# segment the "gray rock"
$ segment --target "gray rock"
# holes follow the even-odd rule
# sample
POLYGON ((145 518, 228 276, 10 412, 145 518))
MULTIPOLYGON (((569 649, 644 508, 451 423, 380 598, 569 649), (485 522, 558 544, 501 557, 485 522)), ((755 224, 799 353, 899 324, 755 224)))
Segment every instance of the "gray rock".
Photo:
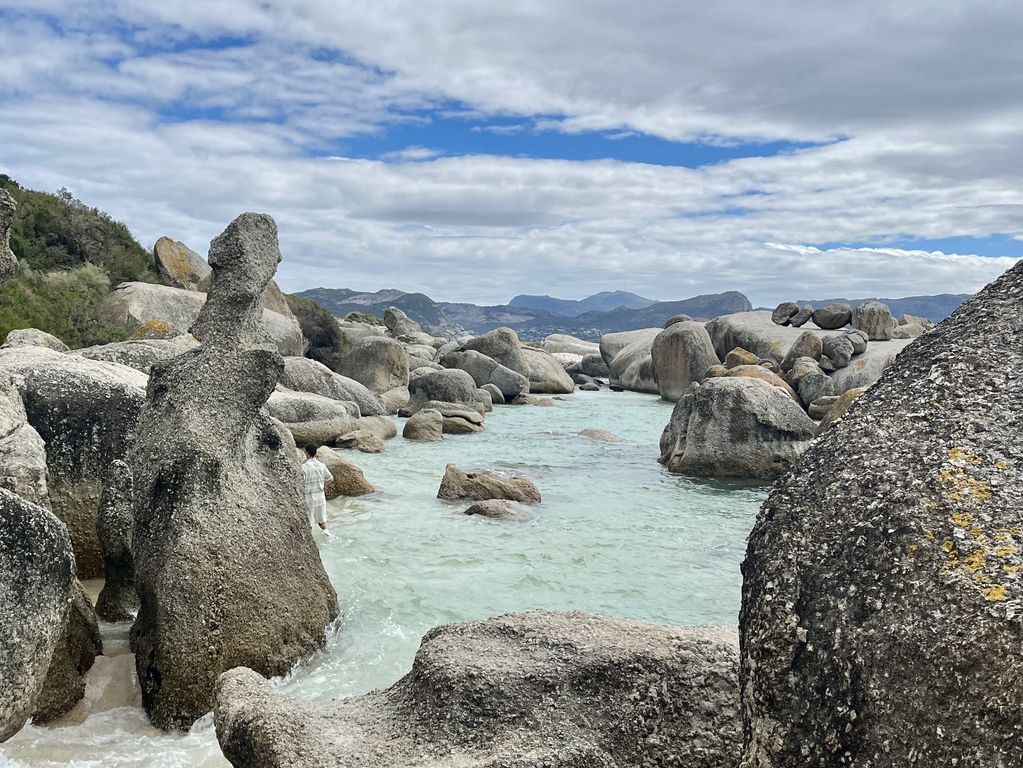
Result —
POLYGON ((822 355, 819 361, 819 365, 822 370, 827 373, 832 373, 838 370, 837 368, 828 356, 822 354, 822 355))
POLYGON ((801 379, 808 375, 822 372, 819 362, 811 357, 800 357, 795 360, 791 369, 785 374, 784 379, 791 386, 797 388, 801 379))
POLYGON ((607 378, 609 375, 609 369, 600 353, 583 356, 579 363, 579 372, 594 378, 607 378))
POLYGON ((840 336, 829 336, 823 340, 823 355, 826 355, 836 369, 841 369, 846 367, 850 364, 855 348, 852 339, 847 335, 840 336))
POLYGON ((294 448, 263 409, 286 366, 261 320, 261 294, 280 261, 275 222, 267 215, 242 214, 211 244, 209 261, 214 273, 207 301, 191 330, 202 347, 154 365, 129 464, 135 481, 132 545, 141 607, 131 634, 143 704, 153 725, 163 728, 186 728, 211 708, 215 678, 229 667, 244 663, 267 676, 281 675, 324 642, 324 628, 338 616, 337 599, 319 559, 304 504, 302 479, 294 448))
POLYGON ((597 442, 623 442, 622 438, 610 432, 603 430, 591 428, 587 428, 579 431, 578 435, 597 442))
POLYGON ((96 604, 96 614, 104 620, 111 622, 125 621, 133 618, 139 607, 139 601, 134 582, 134 562, 131 547, 133 516, 133 486, 130 468, 122 461, 118 460, 112 463, 102 495, 97 522, 97 527, 104 563, 104 583, 96 604))
POLYGON ((580 385, 579 386, 580 391, 593 392, 600 391, 601 387, 595 382, 588 382, 580 385))
POLYGON ((589 342, 567 334, 553 334, 546 337, 543 342, 543 350, 551 354, 566 353, 582 356, 590 354, 599 354, 599 345, 594 342, 589 342))
POLYGON ((798 328, 776 325, 771 320, 769 311, 753 311, 720 316, 708 322, 706 327, 713 343, 716 354, 722 361, 730 350, 740 347, 758 356, 761 361, 771 361, 781 364, 792 345, 803 333, 810 332, 822 339, 829 335, 838 335, 843 331, 824 331, 809 327, 802 330, 798 328))
POLYGON ((818 421, 824 418, 831 409, 835 406, 839 399, 839 396, 822 396, 812 401, 808 408, 808 415, 813 419, 818 421))
POLYGON ((801 327, 811 320, 812 317, 815 310, 813 306, 809 304, 804 304, 802 308, 794 315, 790 319, 789 325, 794 328, 798 328, 801 327))
POLYGON ((337 438, 336 443, 336 447, 348 450, 355 450, 364 453, 382 453, 385 447, 382 439, 368 430, 355 430, 337 438))
POLYGON ((458 350, 448 353, 439 359, 443 367, 461 370, 469 374, 477 387, 481 388, 489 384, 497 388, 505 400, 513 399, 523 392, 529 391, 530 382, 527 377, 514 371, 482 353, 474 350, 458 350))
POLYGON ((440 441, 443 437, 444 418, 440 411, 433 409, 423 409, 410 417, 404 426, 402 434, 405 439, 423 441, 440 441))
POLYGON ((492 519, 515 520, 521 521, 531 519, 535 516, 534 510, 517 502, 500 499, 491 499, 476 502, 464 510, 464 514, 470 516, 479 516, 492 519))
POLYGON ((663 399, 674 402, 687 391, 692 383, 703 381, 709 368, 719 362, 704 324, 692 321, 684 321, 671 325, 656 336, 651 347, 652 366, 659 393, 663 399))
POLYGON ((1023 266, 1022 261, 966 303, 931 332, 913 342, 841 419, 830 426, 765 502, 747 545, 741 614, 743 707, 746 721, 745 763, 752 768, 788 766, 1023 766, 1023 690, 1019 675, 1023 663, 1021 510, 1023 506, 1023 444, 1020 439, 1023 354, 1023 266))
POLYGON ((803 404, 808 407, 812 403, 820 398, 829 397, 834 396, 835 392, 833 381, 828 375, 823 372, 812 373, 803 377, 798 384, 798 391, 799 397, 803 404))
POLYGON ((678 401, 662 436, 660 461, 673 473, 715 477, 775 478, 785 474, 807 448, 816 433, 816 426, 795 401, 782 390, 760 379, 744 377, 722 377, 709 379, 686 394, 678 401))
POLYGON ((148 375, 153 363, 172 358, 195 347, 198 343, 191 335, 185 334, 168 339, 131 340, 94 346, 76 350, 71 354, 89 359, 116 363, 132 368, 148 375))
POLYGON ((16 329, 9 332, 0 348, 7 348, 21 346, 35 346, 44 347, 57 352, 66 352, 70 351, 68 346, 55 336, 40 330, 32 328, 16 329))
POLYGON ((283 424, 292 435, 296 445, 303 446, 312 443, 317 445, 333 443, 338 437, 357 428, 359 408, 355 402, 337 400, 317 394, 283 389, 272 393, 267 404, 268 413, 283 424))
POLYGON ((533 504, 541 502, 540 493, 536 486, 528 479, 516 476, 506 477, 487 471, 480 470, 467 473, 453 464, 448 464, 438 492, 438 498, 450 500, 467 499, 479 501, 491 499, 502 499, 533 504))
POLYGON ((153 250, 155 266, 159 275, 165 284, 172 287, 192 291, 204 290, 213 271, 204 259, 181 242, 175 241, 168 237, 162 237, 156 241, 153 250))
POLYGON ((886 342, 872 342, 864 353, 854 357, 848 366, 834 372, 832 376, 836 390, 836 394, 840 394, 850 389, 869 386, 878 380, 883 372, 895 361, 901 352, 913 340, 893 340, 886 342))
POLYGON ((525 347, 522 352, 527 365, 529 386, 528 392, 536 394, 569 394, 575 391, 575 384, 560 363, 551 355, 541 350, 525 347))
POLYGON ((907 314, 902 314, 898 320, 898 325, 893 332, 893 338, 915 338, 928 332, 934 328, 935 324, 928 319, 907 314))
MULTIPOLYGON (((653 343, 661 331, 656 329, 649 329, 656 333, 638 332, 630 332, 634 341, 619 350, 609 364, 609 380, 612 385, 617 385, 629 390, 659 394, 659 389, 655 378, 652 354, 653 343)), ((609 334, 605 339, 616 334, 609 334)), ((604 349, 602 339, 602 355, 604 349)))
POLYGON ((0 373, 0 488, 6 488, 25 500, 49 510, 50 504, 48 497, 46 451, 44 442, 38 433, 28 422, 22 399, 9 374, 0 373))
POLYGON ((466 341, 462 346, 462 350, 474 350, 487 356, 508 368, 528 378, 529 374, 529 368, 526 360, 517 334, 511 328, 498 328, 486 334, 466 341))
POLYGON ((423 332, 419 323, 409 318, 407 314, 402 310, 396 307, 390 307, 385 310, 383 320, 385 326, 395 338, 404 336, 409 337, 413 337, 423 332))
POLYGON ((357 421, 357 429, 368 431, 384 441, 397 437, 397 427, 394 418, 388 415, 380 416, 360 417, 357 421))
POLYGON ((490 394, 492 405, 502 405, 506 403, 506 400, 502 391, 496 384, 488 383, 481 386, 480 388, 490 394))
MULTIPOLYGON (((316 458, 326 466, 331 474, 331 478, 324 486, 325 497, 329 500, 340 497, 356 497, 373 493, 377 490, 366 478, 362 470, 352 462, 327 447, 322 446, 317 449, 316 458)), ((301 451, 299 461, 304 460, 304 451, 301 451)))
POLYGON ((603 335, 599 344, 599 352, 606 366, 610 369, 612 360, 623 350, 627 347, 641 341, 646 341, 652 344, 653 339, 664 329, 658 328, 648 328, 637 330, 611 333, 603 335))
POLYGON ((298 357, 285 357, 284 362, 284 372, 280 380, 281 385, 297 391, 313 393, 338 400, 356 402, 362 416, 386 415, 386 409, 378 396, 361 383, 332 371, 323 364, 308 358, 298 357))
POLYGON ((18 272, 19 263, 9 244, 10 234, 16 209, 16 203, 6 190, 0 188, 0 282, 12 277, 18 272))
POLYGON ((852 311, 849 305, 841 303, 833 303, 824 307, 818 308, 813 312, 812 319, 815 324, 820 328, 826 330, 833 330, 840 329, 847 325, 851 320, 852 316, 852 311))
POLYGON ((425 635, 410 673, 389 689, 327 703, 285 698, 249 670, 234 669, 219 680, 215 714, 216 730, 224 753, 233 764, 259 768, 355 766, 362 768, 417 768, 440 765, 497 768, 606 768, 632 766, 675 766, 691 768, 734 768, 738 763, 742 740, 737 681, 737 645, 734 628, 694 627, 674 628, 591 614, 537 611, 436 628, 425 635))
POLYGON ((85 696, 85 676, 94 663, 96 656, 102 654, 102 643, 95 611, 80 582, 73 580, 67 598, 69 606, 61 634, 52 654, 43 687, 33 704, 32 719, 34 724, 44 724, 69 712, 85 696))
MULTIPOLYGON (((726 355, 723 362, 725 368, 729 369, 737 367, 741 365, 761 365, 760 357, 748 351, 741 348, 735 348, 726 355)), ((715 354, 715 361, 717 360, 715 354)), ((713 347, 711 349, 713 353, 713 347)))
POLYGON ((799 304, 793 302, 783 302, 774 309, 771 316, 772 322, 778 325, 785 326, 790 324, 791 320, 800 310, 799 304))
POLYGON ((442 430, 444 434, 453 434, 457 435, 478 433, 484 431, 484 420, 482 415, 477 411, 462 404, 436 401, 429 401, 423 410, 436 410, 441 414, 443 421, 442 430))
POLYGON ((666 329, 675 323, 692 321, 694 319, 692 317, 684 313, 680 313, 672 316, 666 320, 663 327, 666 329))
POLYGON ((70 540, 65 526, 47 510, 23 499, 11 491, 0 487, 0 591, 0 742, 5 741, 18 731, 31 716, 36 700, 43 688, 50 662, 66 624, 69 591, 73 584, 75 567, 70 540))
POLYGON ((73 543, 79 576, 84 579, 102 575, 103 561, 96 529, 97 515, 104 482, 113 461, 124 457, 133 435, 138 414, 144 400, 147 379, 144 374, 122 365, 91 360, 38 347, 17 347, 0 350, 0 373, 5 371, 18 379, 28 421, 46 444, 49 500, 53 511, 67 526, 73 543))
POLYGON ((823 352, 823 342, 820 336, 812 331, 803 331, 791 346, 780 364, 783 371, 790 371, 794 365, 796 360, 800 358, 810 358, 819 361, 823 352))
POLYGON ((868 301, 856 307, 852 314, 852 324, 855 329, 865 331, 869 340, 887 341, 892 339, 897 324, 887 305, 877 301, 868 301))
POLYGON ((407 386, 402 386, 386 391, 380 395, 380 399, 386 411, 387 415, 395 415, 410 402, 411 395, 407 386))
POLYGON ((377 336, 367 338, 356 344, 349 352, 339 359, 335 370, 339 374, 361 383, 373 393, 380 394, 399 387, 407 387, 409 378, 409 356, 404 347, 397 341, 384 337, 377 336))
MULTIPOLYGON (((131 330, 153 320, 165 322, 179 333, 185 333, 197 319, 206 299, 205 293, 140 282, 129 282, 118 285, 104 300, 101 312, 102 319, 116 326, 131 330)), ((283 355, 302 355, 305 350, 305 342, 298 323, 294 318, 266 309, 262 314, 263 323, 283 355)))
POLYGON ((853 354, 858 355, 866 352, 868 345, 868 338, 867 333, 861 330, 855 329, 846 333, 845 336, 851 343, 853 347, 853 354))
POLYGON ((445 369, 418 376, 411 381, 409 387, 411 398, 409 404, 399 412, 400 415, 409 416, 419 411, 432 401, 460 404, 470 409, 477 409, 483 411, 478 399, 478 388, 472 377, 464 371, 456 369, 445 369))

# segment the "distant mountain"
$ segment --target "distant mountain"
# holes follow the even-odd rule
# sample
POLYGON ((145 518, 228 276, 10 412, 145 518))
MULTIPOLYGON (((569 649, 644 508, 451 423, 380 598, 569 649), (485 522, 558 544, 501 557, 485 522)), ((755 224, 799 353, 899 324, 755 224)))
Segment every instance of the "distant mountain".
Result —
POLYGON ((633 303, 644 303, 641 307, 616 306, 609 310, 586 310, 574 315, 561 314, 547 310, 513 305, 481 306, 468 303, 436 302, 423 294, 389 290, 365 293, 344 289, 316 288, 296 295, 315 300, 338 317, 357 311, 381 317, 388 306, 397 306, 431 332, 439 335, 454 336, 464 333, 480 334, 502 326, 514 328, 525 340, 539 340, 552 333, 568 333, 589 339, 596 339, 608 332, 660 326, 671 316, 681 313, 689 314, 696 319, 707 320, 719 315, 750 310, 751 306, 747 298, 739 292, 705 295, 669 302, 654 302, 623 292, 601 294, 576 302, 565 301, 576 307, 591 300, 599 306, 619 302, 625 297, 633 303))
POLYGON ((898 317, 904 313, 926 318, 936 323, 940 322, 954 312, 962 303, 971 298, 971 294, 943 294, 928 296, 916 296, 900 298, 866 298, 851 300, 843 298, 800 301, 800 304, 808 303, 817 308, 832 303, 845 303, 854 308, 865 302, 875 300, 888 305, 893 315, 898 317))
POLYGON ((656 302, 626 291, 599 292, 580 300, 561 299, 543 295, 516 295, 507 306, 519 309, 532 309, 572 317, 593 311, 609 311, 621 308, 632 309, 642 309, 656 302))

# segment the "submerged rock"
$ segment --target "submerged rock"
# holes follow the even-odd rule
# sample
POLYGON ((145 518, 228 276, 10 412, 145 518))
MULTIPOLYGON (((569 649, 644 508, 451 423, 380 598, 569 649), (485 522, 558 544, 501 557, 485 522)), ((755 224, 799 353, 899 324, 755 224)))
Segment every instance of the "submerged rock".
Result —
POLYGON ((424 441, 438 441, 443 439, 444 416, 437 410, 428 408, 419 411, 407 420, 404 426, 402 434, 405 439, 424 441))
POLYGON ((464 514, 470 516, 479 516, 494 519, 517 520, 527 520, 535 516, 533 510, 517 502, 501 499, 492 499, 476 502, 464 510, 464 514))
POLYGON ((661 438, 661 461, 672 473, 716 477, 741 477, 771 479, 783 475, 807 448, 816 431, 816 426, 792 397, 758 378, 734 377, 710 378, 678 401, 661 438))
POLYGON ((608 431, 592 428, 587 428, 579 431, 578 435, 597 442, 622 442, 623 438, 608 431))
POLYGON ((133 549, 141 608, 131 634, 143 703, 152 722, 161 728, 185 728, 211 708, 215 678, 227 669, 242 663, 268 676, 284 674, 306 654, 322 645, 325 627, 338 615, 337 599, 320 562, 303 502, 301 473, 291 444, 262 410, 283 371, 284 362, 262 323, 261 294, 280 260, 276 226, 269 216, 243 213, 210 246, 210 264, 214 271, 208 299, 191 330, 202 346, 177 358, 154 364, 130 464, 135 479, 133 549))
POLYGON ((0 583, 3 587, 0 591, 0 743, 19 731, 31 715, 46 678, 50 663, 66 624, 69 591, 73 585, 75 567, 70 538, 64 525, 49 511, 25 500, 9 490, 0 488, 0 583))
POLYGON ((248 669, 235 669, 220 677, 214 718, 221 747, 233 765, 249 768, 311 768, 315 766, 359 766, 363 768, 413 768, 447 765, 469 768, 611 768, 617 766, 678 766, 688 768, 735 768, 741 745, 737 682, 737 643, 734 629, 709 627, 670 628, 593 614, 535 611, 434 628, 424 637, 410 673, 389 689, 327 703, 284 698, 248 669))
POLYGON ((743 642, 742 691, 746 732, 745 767, 764 768, 787 766, 1023 766, 1023 625, 1019 614, 1023 592, 1023 442, 1019 439, 1023 406, 1023 265, 1022 261, 907 349, 840 421, 830 426, 765 502, 747 545, 740 624, 743 642))
POLYGON ((515 476, 506 478, 492 472, 480 470, 467 473, 453 464, 448 464, 438 492, 438 498, 450 500, 466 499, 482 501, 492 499, 502 499, 534 504, 541 501, 540 491, 529 479, 515 476))

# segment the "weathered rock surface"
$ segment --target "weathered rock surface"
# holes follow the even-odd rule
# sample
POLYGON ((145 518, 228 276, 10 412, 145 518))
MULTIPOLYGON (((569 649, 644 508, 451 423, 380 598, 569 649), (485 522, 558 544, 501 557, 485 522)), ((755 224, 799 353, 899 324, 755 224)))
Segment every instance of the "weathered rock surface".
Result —
POLYGON ((439 627, 426 634, 410 673, 388 690, 324 704, 282 697, 250 670, 236 669, 222 676, 218 686, 215 720, 220 745, 233 765, 254 768, 357 766, 364 768, 419 768, 442 765, 469 768, 611 768, 630 766, 676 766, 688 768, 734 768, 738 763, 741 741, 737 685, 737 644, 734 628, 697 627, 673 628, 590 614, 537 611, 439 627))
POLYGON ((103 491, 98 514, 97 527, 104 564, 105 580, 96 604, 96 613, 101 619, 111 622, 124 621, 132 619, 140 606, 134 583, 135 570, 131 546, 133 519, 133 483, 130 469, 123 461, 117 460, 112 463, 103 491))
POLYGON ((340 436, 357 429, 359 408, 353 401, 343 401, 307 392, 297 392, 285 389, 279 389, 271 394, 267 404, 268 413, 283 424, 292 435, 299 448, 311 443, 320 444, 332 444, 340 436))
POLYGON ((933 331, 917 339, 837 423, 828 428, 765 502, 747 546, 740 626, 743 640, 742 691, 746 736, 745 765, 754 768, 789 766, 1023 766, 1023 625, 1019 616, 1023 589, 1023 442, 1019 439, 1023 409, 1023 261, 962 306, 933 331))
POLYGON ((363 472, 358 466, 329 448, 321 446, 317 451, 316 458, 324 464, 331 473, 332 478, 324 486, 325 496, 328 500, 340 497, 356 497, 365 495, 375 492, 376 488, 368 481, 363 472))
POLYGON ((161 237, 156 242, 153 249, 155 265, 158 273, 165 284, 172 287, 192 291, 204 290, 206 282, 212 271, 205 259, 181 242, 175 241, 168 237, 161 237))
POLYGON ((49 501, 54 513, 67 525, 74 547, 80 578, 102 575, 103 562, 96 529, 96 521, 103 484, 112 462, 125 456, 145 394, 147 379, 144 374, 122 365, 92 360, 39 347, 17 347, 0 350, 0 370, 17 377, 28 420, 46 444, 49 501))
POLYGON ((392 334, 395 338, 402 337, 414 337, 423 332, 419 323, 413 320, 401 309, 394 307, 390 307, 385 310, 383 321, 385 326, 392 334))
POLYGON ((5 741, 20 729, 31 716, 36 700, 42 690, 51 661, 66 622, 69 591, 73 585, 75 568, 70 539, 64 525, 46 509, 25 500, 9 490, 0 488, 0 583, 3 587, 0 591, 0 742, 5 741))
POLYGON ((530 383, 527 377, 514 371, 482 353, 474 350, 458 350, 447 353, 439 359, 444 367, 465 371, 470 375, 477 387, 482 388, 490 384, 499 390, 504 400, 510 400, 529 390, 530 383))
POLYGON ((799 381, 798 388, 799 397, 801 401, 805 406, 809 407, 811 403, 821 398, 834 396, 834 385, 832 379, 826 374, 822 372, 807 374, 799 381))
POLYGON ((595 378, 607 378, 609 375, 609 369, 600 353, 583 356, 578 365, 579 372, 595 378))
POLYGON ((891 340, 897 324, 889 308, 886 304, 876 301, 869 301, 861 304, 853 310, 851 322, 854 328, 866 332, 869 341, 877 340, 884 341, 891 340))
POLYGON ((362 383, 334 372, 321 363, 304 357, 284 357, 284 371, 280 381, 282 385, 296 391, 312 393, 337 400, 356 402, 362 416, 386 415, 386 409, 379 397, 362 383))
POLYGON ((672 402, 677 401, 689 388, 692 383, 704 381, 707 369, 719 362, 709 335, 703 323, 692 321, 682 321, 669 326, 655 337, 651 347, 651 355, 654 376, 661 398, 672 402))
POLYGON ((580 431, 579 435, 588 439, 599 442, 622 442, 623 438, 608 431, 592 428, 587 428, 580 431))
POLYGON ((783 475, 806 449, 816 433, 816 426, 793 399, 781 390, 759 379, 740 377, 720 377, 709 379, 685 395, 678 401, 661 439, 661 461, 671 472, 690 475, 720 477, 776 478, 783 475))
POLYGON ((9 374, 0 372, 0 488, 5 488, 27 501, 49 509, 50 505, 48 497, 46 451, 44 442, 38 433, 28 422, 21 396, 9 374))
POLYGON ((535 517, 535 511, 531 508, 517 502, 501 499, 491 499, 482 501, 477 501, 464 510, 464 514, 470 516, 479 516, 494 519, 526 521, 535 517))
POLYGON ((690 315, 683 313, 679 313, 668 318, 662 327, 667 328, 676 323, 681 322, 692 321, 693 319, 690 315))
POLYGON ((192 336, 185 334, 168 339, 131 340, 123 342, 117 342, 80 349, 71 354, 89 359, 116 363, 135 369, 148 375, 153 363, 162 360, 167 360, 195 347, 198 343, 192 336))
POLYGON ((723 376, 728 377, 753 378, 764 381, 772 386, 777 388, 784 392, 794 401, 798 402, 798 397, 795 391, 784 379, 765 367, 758 365, 744 365, 724 370, 723 376))
POLYGON ((848 334, 838 336, 829 336, 823 340, 823 355, 826 355, 836 369, 841 369, 847 367, 850 363, 855 349, 853 341, 848 334))
POLYGON ((492 472, 480 470, 467 473, 453 464, 448 464, 438 492, 438 498, 451 500, 466 499, 481 501, 491 499, 503 499, 527 503, 540 503, 541 499, 540 492, 530 480, 518 476, 504 477, 492 472))
POLYGON ((611 384, 620 386, 627 390, 659 394, 659 389, 655 376, 652 349, 655 340, 661 331, 656 333, 637 335, 636 340, 620 350, 609 364, 609 380, 611 384))
POLYGON ((57 352, 68 352, 69 348, 64 342, 49 333, 33 328, 10 330, 0 348, 7 348, 21 346, 35 346, 44 347, 57 352))
POLYGON ((562 365, 551 355, 545 351, 524 347, 522 351, 528 370, 528 392, 536 394, 569 394, 575 391, 575 384, 562 365))
POLYGON ((65 623, 51 657, 43 687, 33 705, 32 718, 34 723, 41 724, 55 719, 68 712, 81 700, 85 693, 85 676, 94 663, 96 656, 102 654, 102 643, 95 611, 80 582, 73 580, 66 599, 69 603, 65 623))
POLYGON ((846 391, 839 396, 836 396, 834 401, 831 406, 821 418, 821 422, 818 428, 818 435, 823 433, 826 430, 834 423, 843 417, 851 407, 853 403, 867 391, 867 387, 856 387, 846 391))
POLYGON ((507 401, 502 391, 496 384, 488 383, 481 386, 480 389, 490 394, 492 405, 504 405, 507 401))
POLYGON ((817 309, 813 312, 812 319, 815 324, 820 328, 826 330, 834 330, 841 329, 851 321, 852 315, 852 311, 848 304, 840 303, 834 303, 817 309))
POLYGON ((529 374, 529 368, 519 339, 515 331, 509 328, 498 328, 486 334, 469 340, 462 345, 462 350, 474 350, 487 356, 504 366, 528 378, 529 374))
POLYGON ((6 190, 0 189, 0 281, 3 281, 15 275, 19 266, 18 261, 9 244, 10 233, 16 209, 16 204, 14 200, 6 190))
POLYGON ((610 367, 612 360, 624 349, 634 343, 647 340, 652 344, 653 339, 664 329, 658 328, 648 328, 631 331, 627 331, 605 334, 601 339, 599 345, 599 352, 606 366, 610 367))
POLYGON ((445 369, 418 376, 411 381, 409 387, 411 398, 408 405, 400 411, 400 415, 410 416, 427 406, 428 402, 442 402, 462 405, 468 408, 482 412, 477 386, 472 377, 464 371, 456 369, 445 369))
POLYGON ((130 465, 135 480, 132 548, 141 607, 131 634, 143 703, 152 722, 161 728, 185 728, 211 707, 215 680, 222 671, 243 663, 268 676, 284 674, 299 658, 322 645, 325 627, 338 615, 337 599, 320 562, 304 507, 301 475, 292 445, 262 410, 283 371, 285 364, 262 322, 261 293, 280 262, 276 226, 269 216, 243 213, 211 245, 209 262, 214 271, 208 299, 191 330, 202 347, 153 366, 145 405, 141 412, 130 465))
POLYGON ((803 331, 789 348, 780 365, 783 371, 790 371, 798 358, 809 358, 819 361, 823 353, 823 341, 821 337, 812 331, 803 331))
POLYGON ((566 334, 553 334, 546 337, 543 342, 543 349, 547 352, 552 354, 559 353, 568 353, 582 356, 599 353, 599 345, 593 342, 585 341, 574 336, 566 334))
MULTIPOLYGON (((771 360, 780 365, 793 344, 806 331, 793 327, 780 326, 773 323, 769 312, 763 311, 737 313, 716 317, 707 323, 706 327, 713 343, 716 354, 723 360, 729 351, 737 347, 747 350, 762 360, 771 360)), ((819 331, 813 328, 812 334, 822 337, 834 332, 819 331)))
POLYGON ((797 313, 790 318, 789 326, 796 328, 801 327, 811 320, 815 309, 811 304, 804 304, 797 313))
POLYGON ((404 425, 402 434, 405 439, 424 441, 438 441, 443 439, 444 416, 436 409, 423 409, 412 415, 404 425))
MULTIPOLYGON (((131 330, 152 320, 159 320, 167 323, 179 333, 185 333, 198 317, 206 298, 205 293, 140 282, 129 282, 118 285, 105 299, 102 310, 103 319, 112 324, 131 330)), ((294 318, 266 309, 262 315, 263 324, 275 342, 281 355, 302 355, 306 345, 298 323, 294 318)))
POLYGON ((348 450, 355 450, 364 453, 382 453, 385 447, 383 440, 373 433, 368 430, 358 429, 340 436, 336 439, 336 447, 348 450))
POLYGON ((894 339, 887 342, 872 342, 864 353, 853 357, 849 365, 833 373, 832 378, 835 388, 836 394, 840 394, 850 389, 869 386, 879 379, 883 372, 896 360, 898 355, 910 344, 912 340, 902 340, 894 339))
POLYGON ((398 341, 384 337, 376 336, 367 338, 359 342, 346 354, 338 360, 336 372, 360 383, 378 395, 393 389, 407 386, 409 379, 409 356, 405 349, 398 341))
POLYGON ((760 365, 760 360, 758 356, 744 349, 737 347, 728 352, 724 359, 723 363, 725 368, 729 369, 737 367, 741 365, 760 365))
POLYGON ((783 302, 776 307, 772 312, 771 317, 773 323, 783 326, 790 324, 791 320, 800 310, 799 304, 792 302, 783 302))

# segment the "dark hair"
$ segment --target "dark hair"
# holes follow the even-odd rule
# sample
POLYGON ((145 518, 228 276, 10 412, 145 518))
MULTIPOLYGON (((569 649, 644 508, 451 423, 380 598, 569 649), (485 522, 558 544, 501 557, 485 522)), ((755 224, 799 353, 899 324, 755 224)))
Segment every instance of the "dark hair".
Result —
POLYGON ((310 457, 314 457, 318 451, 318 447, 316 444, 310 443, 305 446, 305 450, 306 454, 310 457))

